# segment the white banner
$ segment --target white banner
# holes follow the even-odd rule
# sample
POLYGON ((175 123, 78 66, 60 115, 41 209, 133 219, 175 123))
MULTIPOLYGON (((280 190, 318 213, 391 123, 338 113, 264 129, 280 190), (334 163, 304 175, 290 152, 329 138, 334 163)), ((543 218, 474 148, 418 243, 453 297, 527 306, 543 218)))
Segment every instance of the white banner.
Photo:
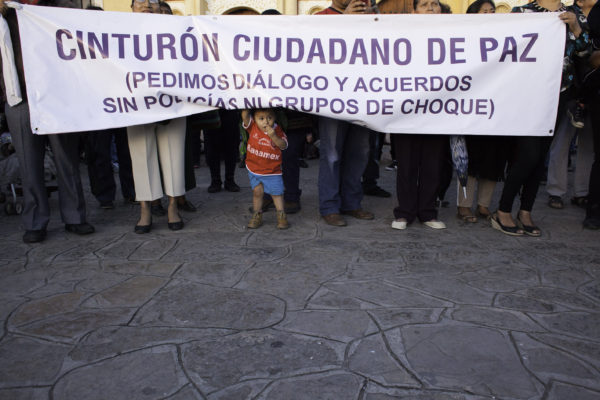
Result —
POLYGON ((558 103, 564 46, 565 27, 556 13, 450 15, 249 16, 176 16, 75 10, 24 5, 18 12, 32 128, 38 134, 83 131, 140 124, 203 112, 213 107, 230 108, 284 107, 362 124, 380 132, 438 134, 524 135, 551 135, 558 103))

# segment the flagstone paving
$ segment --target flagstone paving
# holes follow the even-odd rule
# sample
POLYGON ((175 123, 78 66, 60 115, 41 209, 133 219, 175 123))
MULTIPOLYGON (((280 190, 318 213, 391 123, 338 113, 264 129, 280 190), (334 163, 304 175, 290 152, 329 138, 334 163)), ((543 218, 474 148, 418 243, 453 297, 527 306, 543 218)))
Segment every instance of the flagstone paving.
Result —
MULTIPOLYGON (((251 193, 244 170, 236 171, 242 192, 207 194, 208 169, 196 169, 199 188, 187 195, 199 212, 183 214, 185 229, 173 233, 167 229, 166 218, 155 218, 151 234, 134 235, 137 207, 119 204, 115 210, 101 210, 87 192, 89 217, 98 232, 82 238, 65 232, 58 217, 56 193, 51 199, 53 216, 45 243, 24 245, 19 217, 0 215, 0 319, 0 400, 166 399, 357 400, 596 400, 600 399, 600 233, 582 230, 583 211, 568 204, 564 210, 549 209, 543 185, 533 214, 544 232, 541 238, 504 236, 483 221, 467 225, 455 217, 455 207, 441 209, 440 216, 449 229, 436 232, 416 223, 404 231, 391 230, 393 199, 365 198, 363 206, 376 214, 374 222, 349 219, 347 228, 326 226, 318 217, 316 185, 318 161, 309 161, 310 167, 302 170, 302 212, 289 216, 290 230, 277 231, 275 213, 266 212, 261 229, 246 230, 251 193)), ((395 173, 382 169, 381 187, 394 192, 395 173)), ((446 198, 452 202, 457 190, 452 186, 446 198)))

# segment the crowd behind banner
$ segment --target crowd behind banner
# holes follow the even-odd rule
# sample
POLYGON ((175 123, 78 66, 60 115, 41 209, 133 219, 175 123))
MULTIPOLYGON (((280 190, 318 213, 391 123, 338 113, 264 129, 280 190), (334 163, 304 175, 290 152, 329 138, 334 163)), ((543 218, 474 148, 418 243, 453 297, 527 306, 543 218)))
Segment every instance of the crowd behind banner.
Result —
MULTIPOLYGON (((2 146, 4 161, 18 159, 23 202, 24 243, 45 241, 50 214, 47 197, 45 153, 48 145, 53 153, 61 216, 67 231, 81 235, 92 234, 96 229, 88 222, 78 164, 82 148, 86 158, 92 192, 103 209, 115 208, 116 187, 113 168, 118 164, 121 192, 126 202, 140 205, 140 216, 133 230, 139 234, 151 233, 154 217, 166 216, 168 229, 179 230, 185 228, 180 212, 193 212, 197 209, 184 195, 196 187, 194 168, 199 166, 201 131, 211 180, 208 192, 241 191, 234 179, 235 167, 246 168, 253 194, 248 229, 257 229, 263 224, 263 212, 276 208, 277 229, 289 229, 288 214, 302 213, 299 177, 306 158, 320 157, 318 183, 319 211, 324 223, 338 227, 347 226, 347 217, 373 221, 375 215, 360 206, 364 195, 387 197, 392 195, 377 184, 385 135, 357 124, 323 115, 317 116, 281 109, 259 108, 239 111, 222 109, 206 113, 109 130, 41 136, 32 134, 18 23, 15 11, 0 1, 0 28, 9 33, 10 40, 2 44, 3 90, 7 127, 12 143, 5 139, 2 146), (221 174, 221 160, 225 166, 224 179, 221 174), (166 210, 160 200, 167 195, 166 210), (16 72, 7 80, 7 69, 16 72)), ((466 223, 486 221, 501 233, 516 236, 541 236, 543 230, 534 223, 532 211, 541 180, 547 178, 548 206, 563 209, 566 192, 569 155, 576 138, 577 154, 573 204, 587 209, 583 228, 600 229, 600 104, 597 68, 600 64, 600 9, 595 0, 577 0, 573 6, 566 7, 558 0, 537 0, 512 10, 516 13, 553 12, 565 25, 564 58, 558 110, 556 116, 548 116, 554 124, 554 136, 454 136, 397 132, 391 136, 392 164, 385 168, 396 171, 396 194, 398 200, 391 229, 404 230, 417 220, 431 229, 446 229, 446 224, 437 218, 455 168, 458 176, 457 217, 466 223), (504 182, 497 211, 490 211, 495 185, 504 182), (520 193, 518 213, 513 218, 513 203, 520 193)), ((361 0, 335 0, 319 14, 339 15, 373 13, 377 9, 361 0)), ((171 14, 168 4, 154 0, 132 0, 131 7, 133 13, 171 14)), ((438 0, 413 0, 414 14, 452 13, 450 9, 438 0)), ((475 0, 466 13, 494 13, 495 6, 492 0, 475 0)), ((40 0, 37 5, 69 6, 53 0, 40 0)), ((274 9, 263 14, 279 14, 274 9)))

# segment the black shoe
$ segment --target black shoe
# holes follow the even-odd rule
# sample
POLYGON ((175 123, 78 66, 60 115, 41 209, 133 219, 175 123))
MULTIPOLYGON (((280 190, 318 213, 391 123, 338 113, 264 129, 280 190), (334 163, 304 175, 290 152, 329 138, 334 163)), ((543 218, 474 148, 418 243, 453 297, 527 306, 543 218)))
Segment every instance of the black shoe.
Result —
POLYGON ((100 208, 105 209, 114 209, 115 206, 114 205, 113 201, 103 201, 105 202, 100 202, 100 208))
POLYGON ((600 218, 598 217, 586 217, 583 222, 583 228, 592 230, 596 230, 600 229, 600 218))
POLYGON ((224 188, 226 191, 233 192, 238 192, 240 191, 240 187, 232 180, 226 180, 224 184, 224 188))
POLYGON ((134 197, 125 197, 124 200, 124 204, 127 205, 135 205, 139 204, 138 200, 137 202, 134 197))
POLYGON ((299 159, 298 162, 300 168, 308 168, 309 166, 304 159, 299 159))
POLYGON ((216 193, 221 191, 221 182, 216 181, 212 181, 210 186, 207 189, 208 193, 216 193))
POLYGON ((300 211, 301 207, 299 202, 285 201, 284 204, 284 212, 287 214, 294 214, 300 211))
POLYGON ((190 212, 195 212, 198 210, 197 209, 190 201, 186 200, 182 203, 179 203, 178 201, 177 205, 178 209, 183 211, 190 212))
POLYGON ((138 234, 145 234, 150 232, 152 227, 152 221, 147 225, 136 225, 134 228, 134 232, 138 234))
POLYGON ((175 231, 180 230, 184 227, 184 223, 182 219, 179 220, 181 221, 175 222, 168 222, 168 228, 171 230, 175 231))
POLYGON ((65 230, 68 232, 74 233, 78 235, 85 235, 90 234, 95 232, 95 228, 90 224, 86 222, 78 224, 65 224, 65 230))
POLYGON ((391 197, 391 193, 390 193, 376 185, 375 186, 365 187, 363 187, 363 191, 364 195, 379 197, 386 198, 391 197))
POLYGON ((27 230, 23 236, 23 242, 26 243, 35 243, 42 242, 46 237, 46 231, 47 230, 44 229, 40 230, 27 230))
POLYGON ((157 204, 152 204, 151 207, 151 214, 158 217, 166 215, 166 211, 160 202, 157 204))

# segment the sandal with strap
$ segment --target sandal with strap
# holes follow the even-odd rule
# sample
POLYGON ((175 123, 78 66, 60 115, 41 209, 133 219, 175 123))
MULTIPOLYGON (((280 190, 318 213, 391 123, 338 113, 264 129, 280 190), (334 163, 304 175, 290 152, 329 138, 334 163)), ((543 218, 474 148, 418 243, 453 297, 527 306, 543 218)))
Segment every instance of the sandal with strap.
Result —
POLYGON ((475 215, 473 215, 470 209, 466 207, 458 207, 457 210, 457 218, 458 218, 464 222, 469 223, 475 223, 479 220, 478 219, 475 215))
POLYGON ((578 197, 576 196, 571 198, 571 204, 579 207, 584 208, 587 206, 588 202, 588 197, 586 196, 582 196, 578 197))
POLYGON ((549 207, 556 209, 562 209, 564 208, 564 204, 560 196, 555 196, 551 195, 550 197, 549 195, 549 199, 548 203, 549 207))
POLYGON ((525 233, 522 229, 517 226, 512 227, 506 226, 501 223, 497 214, 498 213, 494 213, 491 218, 490 221, 493 228, 498 230, 505 234, 513 236, 521 236, 525 233))
POLYGON ((523 230, 526 235, 534 237, 538 237, 541 236, 541 230, 538 226, 534 225, 526 225, 521 221, 519 216, 517 216, 517 224, 519 228, 523 230))

